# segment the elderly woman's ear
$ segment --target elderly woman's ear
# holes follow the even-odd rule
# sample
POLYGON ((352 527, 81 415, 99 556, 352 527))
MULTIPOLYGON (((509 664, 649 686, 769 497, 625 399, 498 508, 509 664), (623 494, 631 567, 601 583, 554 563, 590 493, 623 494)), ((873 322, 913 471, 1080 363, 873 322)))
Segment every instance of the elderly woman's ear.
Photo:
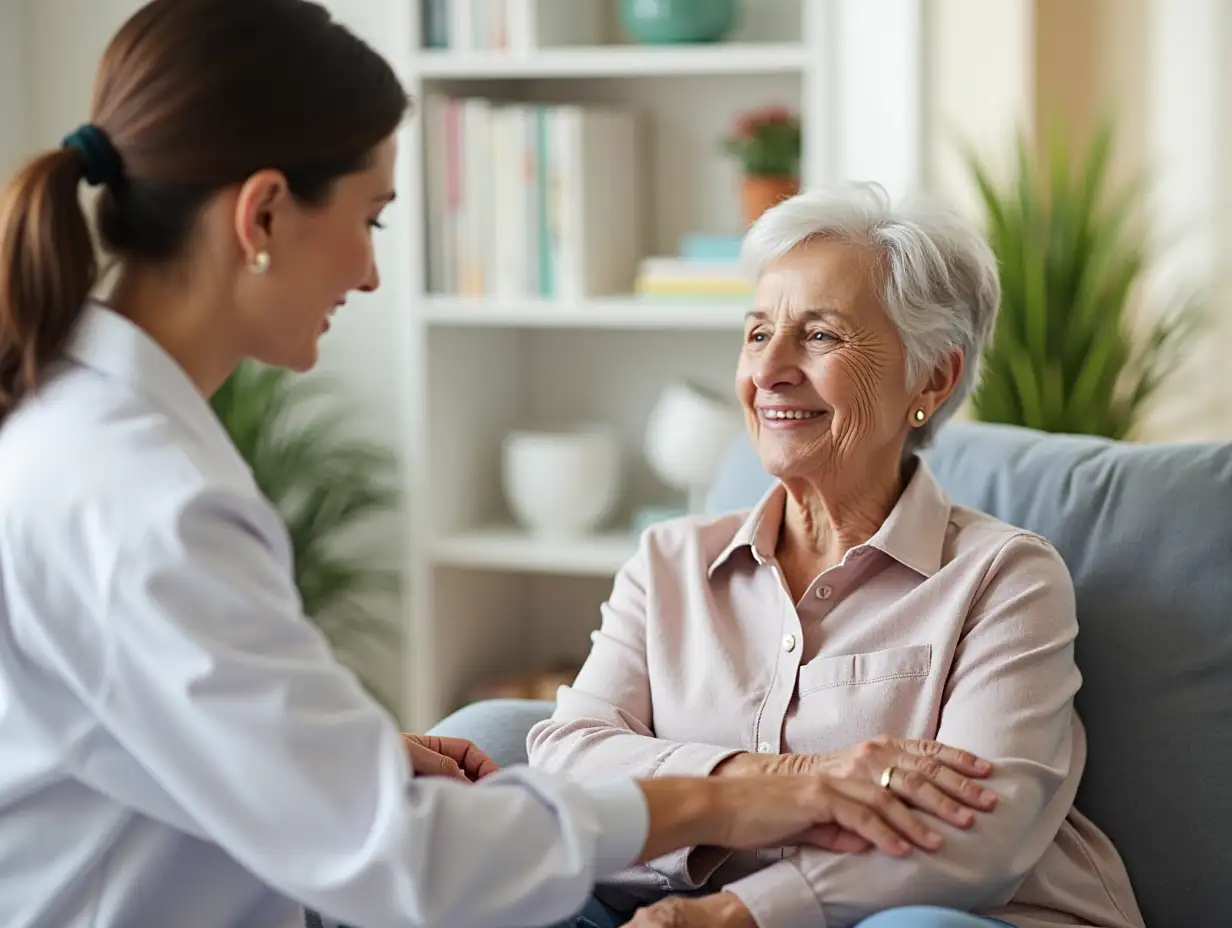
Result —
POLYGON ((964 359, 961 351, 953 351, 943 357, 930 374, 926 383, 909 410, 908 419, 910 425, 917 428, 925 425, 953 394, 961 379, 964 369, 964 359))

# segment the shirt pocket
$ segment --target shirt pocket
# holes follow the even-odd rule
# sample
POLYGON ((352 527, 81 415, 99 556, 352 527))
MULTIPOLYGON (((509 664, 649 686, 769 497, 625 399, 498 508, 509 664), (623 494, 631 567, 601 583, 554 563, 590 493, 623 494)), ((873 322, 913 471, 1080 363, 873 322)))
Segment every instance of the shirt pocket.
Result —
POLYGON ((913 645, 864 653, 817 658, 801 667, 798 674, 798 696, 802 698, 824 691, 842 687, 851 687, 884 682, 916 680, 926 678, 931 671, 932 645, 913 645))

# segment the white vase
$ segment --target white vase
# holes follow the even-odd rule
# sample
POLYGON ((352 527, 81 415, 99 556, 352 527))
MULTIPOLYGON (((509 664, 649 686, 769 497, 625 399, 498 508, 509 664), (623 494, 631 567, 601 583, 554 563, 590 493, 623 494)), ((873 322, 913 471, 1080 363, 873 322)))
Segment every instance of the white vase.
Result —
POLYGON ((699 512, 707 492, 725 455, 743 426, 743 418, 736 407, 710 391, 688 383, 675 383, 665 389, 650 414, 644 438, 644 453, 653 472, 668 485, 688 493, 690 511, 699 512))
POLYGON ((506 436, 503 444, 502 478, 505 498, 514 516, 527 531, 538 536, 554 538, 580 537, 593 532, 612 512, 619 498, 621 469, 619 441, 612 432, 601 426, 568 431, 516 431, 506 436))

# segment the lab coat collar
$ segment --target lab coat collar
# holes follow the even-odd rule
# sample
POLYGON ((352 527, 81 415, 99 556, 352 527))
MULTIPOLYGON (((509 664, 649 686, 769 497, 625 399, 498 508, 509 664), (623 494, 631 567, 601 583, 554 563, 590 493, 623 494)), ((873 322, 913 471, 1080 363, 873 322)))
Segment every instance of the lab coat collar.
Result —
POLYGON ((231 449, 233 444, 206 398, 201 395, 185 371, 156 341, 137 325, 99 302, 91 301, 85 307, 66 351, 68 357, 110 379, 124 383, 189 427, 200 438, 214 447, 220 443, 231 449))

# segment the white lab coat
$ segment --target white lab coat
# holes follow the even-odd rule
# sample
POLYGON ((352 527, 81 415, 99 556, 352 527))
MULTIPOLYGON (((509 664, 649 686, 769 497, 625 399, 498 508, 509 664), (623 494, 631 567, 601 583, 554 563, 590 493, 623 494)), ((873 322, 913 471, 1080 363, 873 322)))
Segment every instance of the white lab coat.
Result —
POLYGON ((0 427, 0 924, 7 926, 174 926, 178 928, 300 927, 305 905, 358 927, 547 925, 579 909, 595 879, 631 863, 645 838, 645 799, 632 781, 577 785, 526 770, 508 771, 475 786, 412 776, 395 724, 333 657, 324 638, 301 614, 285 530, 207 404, 173 360, 145 333, 117 314, 92 303, 81 322, 64 365, 0 427))

